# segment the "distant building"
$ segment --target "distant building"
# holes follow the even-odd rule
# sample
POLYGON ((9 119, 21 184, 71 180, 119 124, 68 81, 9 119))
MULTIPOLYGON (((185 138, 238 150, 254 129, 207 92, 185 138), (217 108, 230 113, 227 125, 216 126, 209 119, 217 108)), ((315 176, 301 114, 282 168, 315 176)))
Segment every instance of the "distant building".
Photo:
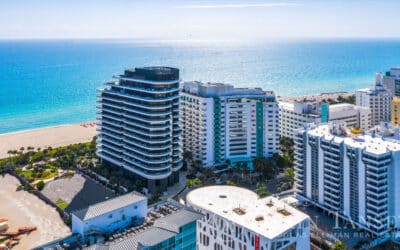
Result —
POLYGON ((370 109, 366 107, 362 107, 351 104, 345 103, 329 105, 329 117, 328 121, 345 122, 348 128, 354 127, 355 128, 359 128, 363 131, 367 131, 372 127, 371 122, 371 113, 370 109))
POLYGON ((183 209, 176 212, 156 220, 152 226, 144 227, 137 230, 137 232, 132 235, 126 236, 121 239, 111 242, 99 243, 83 249, 87 250, 119 250, 123 249, 136 250, 157 250, 166 249, 164 250, 172 249, 192 250, 196 249, 196 221, 204 216, 202 214, 183 209))
POLYGON ((187 194, 187 205, 193 208, 205 216, 197 222, 197 250, 215 249, 220 250, 236 249, 249 250, 253 249, 257 250, 292 249, 305 250, 310 249, 310 220, 308 216, 273 196, 260 199, 257 194, 250 190, 233 186, 209 186, 196 189, 187 194))
POLYGON ((371 113, 369 108, 357 106, 353 104, 346 103, 342 103, 330 105, 327 103, 319 102, 313 99, 306 99, 302 100, 297 100, 292 103, 286 102, 279 102, 280 120, 280 125, 281 135, 289 138, 294 139, 299 129, 302 129, 309 124, 315 124, 326 123, 330 121, 344 121, 348 127, 355 127, 360 128, 365 131, 371 128, 371 113))
MULTIPOLYGON (((279 102, 280 124, 280 135, 286 137, 293 139, 295 135, 297 130, 303 128, 306 124, 313 123, 317 123, 317 124, 321 122, 321 103, 314 100, 305 99, 303 100, 296 100, 292 103, 288 102, 279 102)), ((327 114, 327 110, 325 110, 325 119, 328 119, 327 114)))
POLYGON ((169 185, 179 182, 179 171, 182 166, 182 155, 180 141, 181 129, 179 125, 179 69, 164 67, 145 67, 126 70, 122 75, 114 76, 117 80, 106 83, 107 87, 99 90, 99 109, 98 113, 99 127, 97 154, 104 162, 126 169, 145 181, 152 192, 158 185, 162 191, 169 185))
POLYGON ((190 151, 193 155, 194 160, 198 160, 206 167, 222 164, 228 160, 232 163, 244 161, 250 162, 254 157, 269 157, 278 151, 279 143, 279 119, 278 106, 274 92, 270 91, 264 91, 259 88, 235 88, 231 85, 218 83, 184 82, 181 94, 181 112, 183 131, 183 147, 185 151, 190 151))
POLYGON ((310 202, 328 212, 349 221, 371 233, 382 237, 393 228, 400 228, 400 197, 399 193, 400 181, 400 152, 399 129, 391 130, 386 123, 369 134, 364 134, 355 129, 349 130, 343 122, 325 124, 308 128, 298 134, 295 140, 295 187, 299 198, 310 202))
POLYGON ((376 77, 376 84, 372 87, 364 89, 360 89, 356 91, 356 105, 369 108, 371 111, 371 125, 374 126, 379 125, 383 121, 390 121, 391 103, 392 97, 392 93, 388 90, 383 87, 382 84, 381 74, 377 72, 376 77))
POLYGON ((400 98, 394 98, 396 99, 392 100, 391 109, 391 120, 392 126, 400 125, 400 98))
POLYGON ((93 234, 99 234, 110 233, 120 228, 123 228, 133 224, 141 224, 146 216, 147 214, 147 198, 139 193, 133 192, 95 204, 80 210, 72 212, 72 232, 81 235, 82 239, 86 239, 87 236, 93 234))
POLYGON ((386 73, 382 78, 382 84, 384 88, 388 90, 395 96, 400 96, 400 67, 394 67, 387 71, 386 73))

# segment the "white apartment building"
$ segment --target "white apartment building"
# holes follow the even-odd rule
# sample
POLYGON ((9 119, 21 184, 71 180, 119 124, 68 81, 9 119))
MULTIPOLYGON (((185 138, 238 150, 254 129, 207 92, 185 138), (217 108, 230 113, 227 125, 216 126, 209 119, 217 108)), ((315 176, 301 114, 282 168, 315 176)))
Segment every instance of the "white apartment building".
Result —
POLYGON ((329 105, 329 116, 328 121, 334 121, 338 122, 342 121, 345 122, 348 128, 354 127, 355 128, 359 128, 363 131, 367 131, 372 127, 371 122, 371 113, 370 109, 366 107, 362 107, 347 103, 343 103, 339 104, 329 105))
POLYGON ((279 143, 279 119, 278 106, 274 92, 270 91, 264 91, 259 88, 235 88, 231 85, 219 83, 184 82, 182 87, 181 96, 181 116, 183 132, 183 150, 192 152, 194 160, 200 160, 203 166, 208 167, 224 163, 228 160, 232 163, 243 161, 251 162, 254 157, 269 157, 278 151, 279 143))
POLYGON ((295 142, 295 185, 298 198, 306 200, 330 213, 334 214, 376 235, 383 236, 392 228, 400 228, 400 145, 398 128, 395 132, 395 137, 387 127, 381 127, 370 134, 353 134, 346 127, 344 123, 331 123, 312 127, 298 133, 295 142), (381 135, 376 135, 379 130, 381 135))
POLYGON ((400 96, 400 67, 393 67, 388 71, 387 71, 385 75, 382 78, 382 84, 384 88, 388 90, 395 96, 400 96))
POLYGON ((317 124, 321 122, 321 103, 314 100, 309 100, 297 100, 292 103, 286 102, 279 102, 280 124, 280 128, 281 136, 289 137, 293 139, 295 135, 297 130, 303 128, 306 124, 313 123, 317 123, 317 124))
POLYGON ((369 109, 370 108, 357 106, 352 104, 344 103, 330 105, 326 103, 319 102, 312 100, 304 99, 306 100, 297 100, 293 103, 283 102, 279 102, 281 136, 289 137, 289 138, 294 139, 299 129, 303 129, 308 124, 315 124, 326 123, 329 121, 344 121, 348 127, 356 127, 365 131, 371 128, 371 113, 369 109))
POLYGON ((205 216, 197 221, 197 250, 206 250, 210 249, 219 250, 231 249, 238 250, 267 250, 290 249, 306 250, 310 248, 310 220, 308 216, 278 199, 273 197, 259 198, 257 194, 250 190, 233 186, 209 186, 196 189, 190 192, 186 198, 188 205, 205 216))
POLYGON ((376 84, 369 88, 364 89, 360 89, 356 91, 356 105, 359 106, 366 107, 370 108, 371 112, 371 126, 375 126, 380 124, 380 122, 385 121, 390 121, 392 95, 391 91, 385 89, 382 85, 382 78, 379 72, 376 75, 376 84))

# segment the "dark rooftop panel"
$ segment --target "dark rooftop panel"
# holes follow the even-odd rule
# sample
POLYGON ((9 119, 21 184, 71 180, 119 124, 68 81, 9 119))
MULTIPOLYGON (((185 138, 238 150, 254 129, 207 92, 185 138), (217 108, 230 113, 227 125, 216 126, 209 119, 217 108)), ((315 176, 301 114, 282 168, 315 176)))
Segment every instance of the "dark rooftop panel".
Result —
POLYGON ((154 66, 152 67, 137 67, 134 69, 129 69, 125 70, 125 76, 128 77, 154 81, 166 81, 179 80, 179 69, 170 67, 154 66))

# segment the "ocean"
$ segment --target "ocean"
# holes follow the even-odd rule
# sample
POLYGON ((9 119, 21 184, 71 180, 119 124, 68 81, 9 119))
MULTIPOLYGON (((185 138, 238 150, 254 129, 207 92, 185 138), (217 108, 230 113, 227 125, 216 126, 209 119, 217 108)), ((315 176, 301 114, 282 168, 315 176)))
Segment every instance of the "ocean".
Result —
POLYGON ((352 91, 373 84, 375 71, 386 72, 391 66, 400 66, 400 40, 315 40, 269 41, 253 43, 171 42, 112 40, 51 40, 19 41, 5 40, 0 42, 0 133, 4 133, 41 127, 90 121, 96 119, 96 89, 112 78, 114 74, 122 73, 124 69, 139 66, 159 65, 176 67, 180 69, 182 80, 195 80, 230 83, 240 87, 251 86, 274 90, 278 96, 300 95, 339 91, 352 91))

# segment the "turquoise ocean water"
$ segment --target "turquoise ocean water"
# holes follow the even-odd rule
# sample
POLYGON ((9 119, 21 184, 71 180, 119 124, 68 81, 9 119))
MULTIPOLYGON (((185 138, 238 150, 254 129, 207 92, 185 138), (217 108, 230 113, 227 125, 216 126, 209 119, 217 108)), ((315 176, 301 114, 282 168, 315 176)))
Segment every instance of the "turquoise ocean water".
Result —
POLYGON ((128 41, 81 41, 62 41, 0 41, 0 133, 9 132, 40 127, 94 120, 96 116, 96 89, 115 74, 121 73, 124 69, 136 66, 165 65, 181 68, 181 80, 196 80, 232 83, 238 87, 254 86, 275 90, 279 96, 300 95, 336 91, 353 91, 358 88, 372 85, 375 71, 386 71, 390 66, 400 66, 400 40, 332 40, 315 40, 264 42, 240 44, 208 43, 167 43, 128 41))

